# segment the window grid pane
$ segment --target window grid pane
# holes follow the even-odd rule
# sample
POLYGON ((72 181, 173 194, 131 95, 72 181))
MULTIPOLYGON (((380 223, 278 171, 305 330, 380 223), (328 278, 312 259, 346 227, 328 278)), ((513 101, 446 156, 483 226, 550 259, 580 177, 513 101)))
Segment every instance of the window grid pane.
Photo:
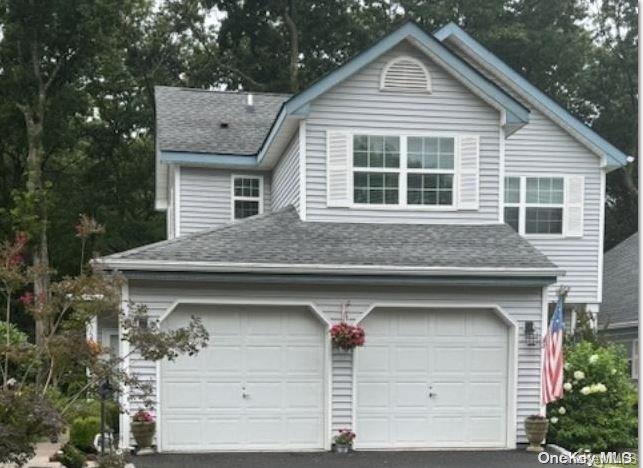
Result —
POLYGON ((505 184, 504 193, 505 203, 520 203, 520 177, 505 177, 505 184))
POLYGON ((504 222, 517 232, 519 232, 519 217, 520 207, 504 207, 504 222))
POLYGON ((354 184, 354 203, 361 204, 397 204, 399 200, 399 177, 397 173, 387 173, 355 172, 353 180, 354 184))
POLYGON ((536 178, 532 178, 530 177, 526 179, 526 202, 533 204, 563 204, 564 198, 564 179, 559 177, 553 178, 546 177, 536 178))
POLYGON ((454 167, 454 139, 445 137, 409 137, 407 151, 407 166, 411 169, 435 169, 452 170, 454 167))
POLYGON ((259 197, 259 179, 255 178, 244 178, 240 177, 234 179, 234 196, 251 197, 259 197))
POLYGON ((407 174, 407 203, 410 205, 452 205, 453 201, 453 176, 450 174, 407 174))
POLYGON ((234 205, 234 213, 235 219, 241 219, 259 214, 259 201, 235 200, 234 205))
POLYGON ((526 207, 525 224, 525 232, 528 234, 562 234, 562 208, 526 207))
POLYGON ((400 137, 394 136, 360 135, 353 135, 353 163, 354 167, 371 168, 399 168, 400 137))

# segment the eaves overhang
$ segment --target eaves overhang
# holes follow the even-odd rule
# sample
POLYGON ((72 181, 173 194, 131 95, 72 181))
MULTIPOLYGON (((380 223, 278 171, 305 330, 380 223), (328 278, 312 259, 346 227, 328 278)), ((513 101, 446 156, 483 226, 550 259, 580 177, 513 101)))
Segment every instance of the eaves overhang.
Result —
POLYGON ((593 152, 602 158, 606 158, 605 165, 609 170, 624 166, 631 161, 630 157, 615 147, 584 123, 579 120, 563 107, 531 83, 454 23, 449 23, 434 33, 434 37, 443 42, 453 41, 495 74, 505 79, 528 102, 541 110, 559 125, 593 152))

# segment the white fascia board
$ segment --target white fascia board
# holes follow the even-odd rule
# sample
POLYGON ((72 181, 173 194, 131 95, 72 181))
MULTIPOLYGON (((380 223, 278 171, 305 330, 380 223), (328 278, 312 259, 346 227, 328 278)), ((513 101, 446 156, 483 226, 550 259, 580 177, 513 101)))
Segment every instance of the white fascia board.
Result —
POLYGON ((553 268, 504 268, 482 267, 435 267, 401 266, 359 265, 318 264, 278 264, 256 263, 241 263, 166 261, 119 259, 95 259, 95 265, 117 270, 176 271, 259 273, 265 272, 274 273, 301 274, 333 274, 354 275, 358 274, 385 275, 436 276, 547 276, 555 277, 564 275, 564 270, 553 268))

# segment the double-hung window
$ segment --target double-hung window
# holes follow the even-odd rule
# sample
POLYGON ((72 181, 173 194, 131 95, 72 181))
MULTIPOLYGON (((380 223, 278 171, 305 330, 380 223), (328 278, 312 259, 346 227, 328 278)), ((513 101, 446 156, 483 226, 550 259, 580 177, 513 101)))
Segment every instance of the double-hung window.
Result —
POLYGON ((504 222, 521 234, 536 235, 563 235, 565 177, 519 177, 511 176, 505 178, 504 203, 504 222))
POLYGON ((384 135, 357 135, 353 136, 353 203, 359 205, 420 206, 454 206, 455 152, 455 137, 394 136, 384 135))
POLYGON ((353 164, 354 170, 353 177, 354 203, 359 204, 384 205, 397 205, 399 201, 400 169, 400 138, 396 136, 354 135, 353 144, 353 164))
POLYGON ((233 175, 232 178, 233 185, 232 190, 233 220, 241 219, 259 214, 263 211, 262 195, 263 189, 263 180, 261 176, 245 176, 233 175))
POLYGON ((408 137, 407 144, 407 205, 453 205, 453 199, 455 146, 453 138, 431 137, 408 137))

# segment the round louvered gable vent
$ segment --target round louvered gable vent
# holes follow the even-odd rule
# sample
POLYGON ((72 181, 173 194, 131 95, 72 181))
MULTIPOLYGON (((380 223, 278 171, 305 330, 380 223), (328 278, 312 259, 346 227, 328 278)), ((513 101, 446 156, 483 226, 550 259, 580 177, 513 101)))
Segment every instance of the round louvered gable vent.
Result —
POLYGON ((380 87, 382 90, 406 92, 431 92, 431 82, 429 72, 420 61, 409 57, 401 57, 393 60, 386 65, 382 72, 380 87))

